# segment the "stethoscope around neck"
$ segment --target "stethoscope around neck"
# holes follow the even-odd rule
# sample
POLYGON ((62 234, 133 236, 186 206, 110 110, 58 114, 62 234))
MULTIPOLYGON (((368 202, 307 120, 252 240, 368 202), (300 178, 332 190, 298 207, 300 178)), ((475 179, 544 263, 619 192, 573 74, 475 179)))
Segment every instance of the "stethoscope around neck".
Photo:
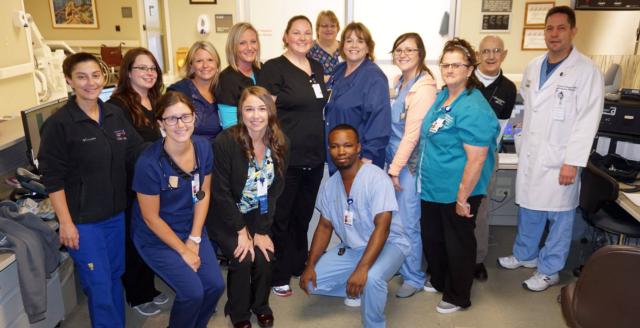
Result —
MULTIPOLYGON (((167 152, 164 147, 165 141, 163 138, 162 147, 162 151, 161 156, 158 160, 158 163, 162 172, 163 178, 163 182, 167 180, 168 190, 174 190, 178 187, 172 187, 167 176, 166 172, 162 163, 162 158, 165 157, 171 168, 172 168, 179 178, 189 181, 193 179, 194 175, 193 175, 196 171, 200 171, 201 167, 198 155, 195 144, 193 144, 194 148, 194 154, 196 162, 196 168, 191 172, 193 173, 188 173, 181 169, 167 152)), ((199 173, 199 189, 195 195, 198 200, 202 200, 206 193, 202 190, 203 182, 203 175, 199 173)))

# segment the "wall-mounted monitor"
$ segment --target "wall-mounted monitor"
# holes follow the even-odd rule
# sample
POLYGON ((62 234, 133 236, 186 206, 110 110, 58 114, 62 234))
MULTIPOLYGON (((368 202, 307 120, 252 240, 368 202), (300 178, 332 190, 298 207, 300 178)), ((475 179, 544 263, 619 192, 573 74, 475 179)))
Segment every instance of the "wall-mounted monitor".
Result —
POLYGON ((66 104, 67 98, 61 99, 45 103, 22 111, 21 116, 24 130, 26 146, 27 146, 27 157, 31 164, 36 168, 38 167, 37 157, 40 144, 40 131, 44 122, 60 108, 66 104))

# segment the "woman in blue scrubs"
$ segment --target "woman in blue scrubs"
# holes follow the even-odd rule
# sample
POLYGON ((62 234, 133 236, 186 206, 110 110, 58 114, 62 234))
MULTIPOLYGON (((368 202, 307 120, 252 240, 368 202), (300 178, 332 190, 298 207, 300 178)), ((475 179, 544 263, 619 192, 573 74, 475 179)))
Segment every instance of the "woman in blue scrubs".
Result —
POLYGON ((425 280, 425 275, 422 269, 422 243, 420 231, 420 199, 419 192, 416 188, 417 145, 420 137, 420 129, 425 115, 435 99, 436 91, 436 83, 431 72, 425 64, 426 50, 421 37, 416 33, 405 33, 398 37, 394 43, 392 50, 394 64, 399 68, 402 73, 395 84, 391 105, 392 111, 392 131, 389 144, 386 150, 387 161, 389 165, 388 172, 395 188, 401 221, 411 245, 411 250, 400 270, 403 280, 403 285, 396 291, 396 296, 400 298, 410 297, 417 292, 422 291, 425 280))
POLYGON ((224 289, 224 284, 219 266, 211 244, 203 227, 209 203, 213 157, 210 143, 207 139, 192 135, 196 119, 195 111, 187 97, 177 92, 169 92, 160 98, 157 104, 156 120, 166 134, 165 138, 156 142, 141 154, 136 166, 132 187, 137 193, 137 201, 134 206, 132 229, 134 243, 143 259, 176 293, 169 323, 170 327, 206 327, 209 320, 224 289))
MULTIPOLYGON (((356 128, 360 137, 362 148, 362 160, 366 163, 372 163, 384 169, 385 155, 385 149, 388 143, 391 130, 391 113, 388 81, 385 75, 377 65, 373 63, 375 44, 368 29, 361 23, 353 22, 346 26, 341 36, 341 44, 340 53, 345 61, 337 66, 333 75, 329 81, 327 89, 331 90, 330 97, 325 109, 325 137, 332 128, 340 124, 347 124, 356 128)), ((330 173, 336 172, 336 168, 328 154, 327 148, 327 159, 330 173)))
POLYGON ((183 70, 184 78, 170 86, 167 90, 181 92, 189 98, 195 109, 196 120, 194 134, 206 137, 212 142, 215 137, 222 129, 220 121, 218 106, 214 93, 218 80, 220 64, 220 58, 216 49, 209 41, 198 41, 193 44, 187 54, 183 70))

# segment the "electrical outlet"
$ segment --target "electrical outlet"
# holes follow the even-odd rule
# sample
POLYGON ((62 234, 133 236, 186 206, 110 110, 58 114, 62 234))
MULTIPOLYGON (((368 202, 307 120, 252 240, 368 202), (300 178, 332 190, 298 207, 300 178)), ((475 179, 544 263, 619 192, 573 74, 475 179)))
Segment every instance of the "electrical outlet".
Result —
POLYGON ((510 194, 510 190, 511 189, 502 187, 503 188, 496 188, 494 192, 493 198, 496 199, 500 200, 508 198, 510 194))

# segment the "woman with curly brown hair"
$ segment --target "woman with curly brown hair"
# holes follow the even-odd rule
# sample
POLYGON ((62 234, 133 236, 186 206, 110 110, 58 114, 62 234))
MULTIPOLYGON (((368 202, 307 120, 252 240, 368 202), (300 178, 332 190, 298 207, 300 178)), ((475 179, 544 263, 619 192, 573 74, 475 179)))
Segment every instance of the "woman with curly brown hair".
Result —
POLYGON ((494 152, 499 126, 495 113, 482 94, 476 87, 478 82, 474 74, 477 63, 474 50, 466 40, 455 38, 445 44, 440 60, 441 75, 446 85, 436 98, 423 121, 420 141, 419 170, 421 205, 421 231, 424 251, 431 280, 426 282, 424 290, 430 292, 442 291, 442 299, 435 309, 441 313, 451 313, 471 306, 470 293, 474 276, 476 251, 475 218, 481 199, 486 193, 494 161, 494 152))

